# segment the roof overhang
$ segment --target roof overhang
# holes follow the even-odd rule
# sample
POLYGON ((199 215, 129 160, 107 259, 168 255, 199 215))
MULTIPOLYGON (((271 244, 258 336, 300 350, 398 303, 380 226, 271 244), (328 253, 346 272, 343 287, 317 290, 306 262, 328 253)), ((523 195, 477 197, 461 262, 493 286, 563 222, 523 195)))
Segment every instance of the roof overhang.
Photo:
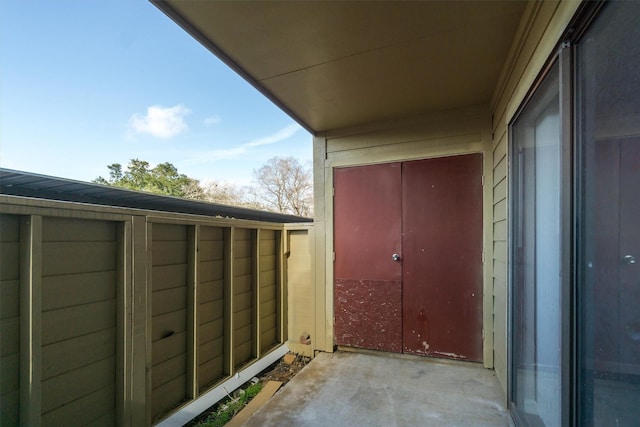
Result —
POLYGON ((489 104, 526 5, 525 1, 375 2, 314 2, 210 1, 150 0, 228 65, 312 133, 468 106, 489 104))

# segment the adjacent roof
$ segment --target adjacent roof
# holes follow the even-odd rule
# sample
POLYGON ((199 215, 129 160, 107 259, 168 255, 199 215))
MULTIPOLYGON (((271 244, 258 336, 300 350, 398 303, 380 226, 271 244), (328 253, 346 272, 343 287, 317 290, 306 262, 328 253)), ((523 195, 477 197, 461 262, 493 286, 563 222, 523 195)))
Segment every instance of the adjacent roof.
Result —
POLYGON ((158 211, 211 216, 279 223, 289 223, 310 222, 312 219, 244 208, 165 196, 102 185, 0 168, 0 194, 45 199, 49 200, 73 202, 158 211))
POLYGON ((527 5, 527 1, 303 1, 295 2, 150 0, 195 38, 312 133, 413 116, 455 108, 489 104, 503 70, 519 24, 527 5))

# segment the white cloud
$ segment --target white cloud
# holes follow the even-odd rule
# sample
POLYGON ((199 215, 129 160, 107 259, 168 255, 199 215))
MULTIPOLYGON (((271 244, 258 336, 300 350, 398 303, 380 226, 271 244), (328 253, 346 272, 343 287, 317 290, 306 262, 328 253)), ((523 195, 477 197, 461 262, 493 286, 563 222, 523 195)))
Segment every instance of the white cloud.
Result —
POLYGON ((273 144, 289 138, 301 129, 302 129, 300 125, 294 123, 283 128, 273 134, 264 137, 258 138, 234 148, 213 150, 205 152, 189 160, 188 163, 197 164, 221 160, 237 158, 246 153, 252 148, 264 145, 273 144))
POLYGON ((256 139, 245 144, 244 145, 248 147, 254 147, 258 146, 271 144, 279 142, 283 140, 287 139, 292 136, 301 129, 301 126, 296 123, 292 123, 294 124, 289 125, 273 134, 268 136, 256 139))
POLYGON ((156 105, 148 107, 146 115, 135 114, 130 117, 129 122, 129 135, 133 136, 137 134, 148 134, 158 138, 168 139, 186 130, 188 127, 184 119, 191 111, 179 103, 178 105, 171 107, 164 107, 156 105))
POLYGON ((208 126, 212 125, 216 125, 220 123, 223 120, 217 115, 213 115, 204 119, 203 123, 208 126))
POLYGON ((222 149, 209 151, 200 156, 196 159, 192 159, 191 163, 202 163, 215 161, 220 160, 231 159, 236 158, 243 154, 247 153, 247 148, 244 146, 237 147, 228 149, 222 149))

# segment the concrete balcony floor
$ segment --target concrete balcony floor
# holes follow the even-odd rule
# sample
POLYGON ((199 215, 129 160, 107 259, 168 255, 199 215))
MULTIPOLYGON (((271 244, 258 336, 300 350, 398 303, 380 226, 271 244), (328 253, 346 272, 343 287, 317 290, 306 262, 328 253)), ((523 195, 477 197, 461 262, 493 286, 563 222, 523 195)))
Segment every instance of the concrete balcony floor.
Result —
POLYGON ((472 426, 508 426, 509 422, 500 387, 493 371, 476 364, 441 361, 432 359, 346 352, 339 352, 332 354, 322 352, 265 405, 248 420, 245 426, 472 426))

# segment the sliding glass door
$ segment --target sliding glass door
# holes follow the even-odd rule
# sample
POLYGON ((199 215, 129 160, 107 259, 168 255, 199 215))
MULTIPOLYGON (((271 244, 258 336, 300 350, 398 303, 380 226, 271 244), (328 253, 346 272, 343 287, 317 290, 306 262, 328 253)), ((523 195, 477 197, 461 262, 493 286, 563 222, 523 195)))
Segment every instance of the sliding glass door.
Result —
POLYGON ((609 3, 576 46, 577 139, 580 189, 577 219, 580 226, 578 236, 578 337, 577 361, 578 367, 578 424, 582 426, 640 426, 640 24, 640 2, 609 3))
POLYGON ((510 125, 510 319, 509 406, 517 426, 640 426, 640 24, 640 2, 586 3, 565 41, 510 125))
POLYGON ((514 204, 513 208, 512 251, 513 266, 512 275, 512 346, 512 409, 524 424, 544 426, 561 426, 561 335, 561 309, 562 305, 560 269, 561 252, 560 229, 561 219, 560 205, 561 179, 560 112, 558 67, 557 63, 551 70, 537 92, 519 116, 512 128, 512 136, 514 141, 512 174, 514 204))

